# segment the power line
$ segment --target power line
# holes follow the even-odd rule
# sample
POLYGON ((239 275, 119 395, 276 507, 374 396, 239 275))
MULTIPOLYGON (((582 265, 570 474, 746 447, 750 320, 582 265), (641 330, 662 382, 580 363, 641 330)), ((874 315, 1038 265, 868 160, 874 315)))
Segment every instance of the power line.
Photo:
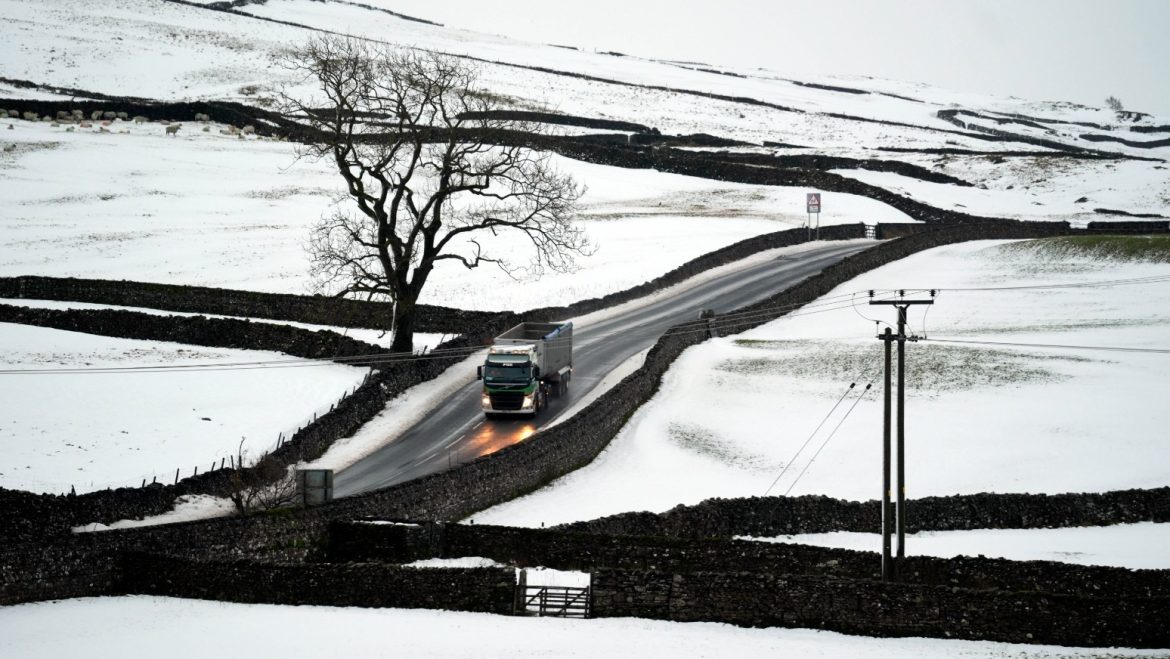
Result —
POLYGON ((785 492, 784 497, 788 495, 803 476, 811 465, 821 453, 856 407, 872 388, 872 378, 867 384, 865 388, 853 403, 831 432, 820 445, 817 450, 785 492))
POLYGON ((1018 347, 1082 350, 1163 354, 1170 354, 1170 348, 1139 348, 1112 346, 1075 345, 988 341, 929 338, 924 337, 919 340, 944 343, 980 345, 1018 347))
POLYGON ((780 473, 767 489, 762 496, 767 496, 770 492, 782 478, 791 466, 844 400, 852 390, 856 387, 857 381, 864 379, 868 369, 853 381, 820 422, 814 429, 785 465, 780 473))

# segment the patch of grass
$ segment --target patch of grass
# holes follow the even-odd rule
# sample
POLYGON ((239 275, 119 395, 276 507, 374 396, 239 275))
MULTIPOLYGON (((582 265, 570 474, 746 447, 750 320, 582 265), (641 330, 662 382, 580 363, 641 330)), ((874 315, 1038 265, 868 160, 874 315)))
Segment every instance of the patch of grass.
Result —
POLYGON ((969 331, 947 331, 948 335, 995 334, 1054 332, 1062 332, 1086 329, 1125 327, 1153 326, 1170 324, 1170 317, 1160 316, 1141 318, 1092 319, 1082 320, 1070 320, 1057 323, 1045 323, 1010 325, 974 325, 970 326, 969 331))
POLYGON ((716 433, 702 426, 693 423, 671 422, 667 429, 670 440, 680 447, 733 467, 752 470, 770 470, 774 467, 760 456, 742 454, 732 443, 721 439, 716 433))
POLYGON ((1053 259, 1062 259, 1072 257, 1119 261, 1158 263, 1170 263, 1170 235, 1160 234, 1158 235, 1102 235, 1068 236, 1025 241, 1002 245, 998 248, 1008 254, 1034 254, 1053 259))
MULTIPOLYGON (((942 393, 1012 385, 1057 382, 1069 377, 1051 368, 1049 364, 1093 361, 1086 358, 958 346, 916 343, 908 347, 906 384, 913 394, 931 396, 942 393)), ((737 345, 773 353, 766 356, 726 360, 716 366, 717 370, 744 376, 764 375, 814 381, 849 383, 859 378, 880 383, 882 363, 882 346, 877 342, 867 345, 823 341, 752 341, 738 340, 737 345)))

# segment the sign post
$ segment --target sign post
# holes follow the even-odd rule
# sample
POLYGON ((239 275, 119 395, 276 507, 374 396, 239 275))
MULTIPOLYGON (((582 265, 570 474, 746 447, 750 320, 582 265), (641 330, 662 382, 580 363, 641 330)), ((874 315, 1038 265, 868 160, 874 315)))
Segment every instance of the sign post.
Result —
POLYGON ((812 215, 816 213, 816 220, 817 238, 819 241, 819 216, 821 209, 821 193, 806 193, 806 209, 809 216, 809 231, 811 240, 812 222, 812 215))

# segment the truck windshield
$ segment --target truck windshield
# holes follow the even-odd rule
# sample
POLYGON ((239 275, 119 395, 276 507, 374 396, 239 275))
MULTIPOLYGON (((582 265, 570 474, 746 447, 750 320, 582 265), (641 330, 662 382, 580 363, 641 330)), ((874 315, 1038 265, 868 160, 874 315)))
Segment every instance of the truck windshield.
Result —
POLYGON ((527 381, 530 376, 530 367, 527 362, 511 363, 501 363, 487 362, 484 374, 485 380, 527 381))

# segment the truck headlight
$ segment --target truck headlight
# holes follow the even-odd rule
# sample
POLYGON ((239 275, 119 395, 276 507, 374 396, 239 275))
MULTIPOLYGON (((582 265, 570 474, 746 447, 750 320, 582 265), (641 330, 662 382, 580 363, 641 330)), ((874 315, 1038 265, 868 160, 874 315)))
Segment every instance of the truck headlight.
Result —
POLYGON ((532 408, 534 403, 535 392, 530 394, 526 394, 523 400, 522 408, 532 408))
POLYGON ((481 404, 482 408, 487 409, 491 409, 491 400, 488 394, 485 393, 481 395, 481 404))

